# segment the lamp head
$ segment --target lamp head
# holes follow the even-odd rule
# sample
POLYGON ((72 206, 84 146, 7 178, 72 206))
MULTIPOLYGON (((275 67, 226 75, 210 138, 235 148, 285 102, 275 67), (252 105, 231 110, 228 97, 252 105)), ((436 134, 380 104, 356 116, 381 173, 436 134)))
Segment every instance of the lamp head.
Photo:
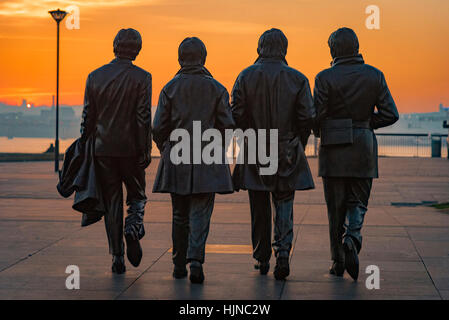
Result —
POLYGON ((64 19, 67 14, 67 12, 59 9, 59 7, 57 10, 49 11, 49 12, 56 22, 58 23, 64 19))

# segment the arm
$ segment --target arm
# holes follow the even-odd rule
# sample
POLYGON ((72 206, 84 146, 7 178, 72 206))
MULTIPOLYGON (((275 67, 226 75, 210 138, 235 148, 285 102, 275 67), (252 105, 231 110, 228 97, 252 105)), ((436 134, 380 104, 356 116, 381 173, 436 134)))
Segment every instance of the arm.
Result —
POLYGON ((395 103, 388 87, 383 73, 380 73, 380 90, 376 106, 378 112, 373 113, 371 120, 371 126, 374 130, 380 128, 394 124, 399 118, 399 115, 395 103))
POLYGON ((235 122, 235 127, 245 130, 247 126, 246 112, 245 103, 244 91, 242 87, 242 75, 240 74, 237 79, 234 85, 231 95, 232 96, 231 107, 232 116, 235 122))
MULTIPOLYGON (((218 101, 216 111, 216 115, 215 128, 221 131, 222 137, 225 137, 225 129, 235 129, 235 124, 234 120, 232 116, 231 107, 229 101, 229 94, 225 88, 218 101)), ((223 145, 225 152, 228 148, 230 146, 225 143, 227 143, 226 139, 223 139, 223 145)))
POLYGON ((81 141, 86 141, 88 137, 92 135, 95 129, 96 125, 96 109, 94 104, 94 100, 91 93, 92 88, 92 84, 91 75, 87 76, 84 98, 84 105, 82 114, 81 129, 80 128, 81 136, 81 141))
POLYGON ((302 87, 297 96, 296 107, 296 121, 298 129, 299 136, 304 149, 305 149, 309 137, 314 124, 314 120, 316 115, 316 111, 313 102, 311 91, 308 80, 306 78, 302 87))
POLYGON ((320 122, 326 118, 328 113, 329 99, 329 89, 327 83, 321 80, 319 73, 315 78, 314 97, 314 105, 316 109, 316 117, 314 125, 314 132, 316 136, 320 136, 320 122))
POLYGON ((141 166, 145 168, 150 164, 151 160, 151 146, 152 148, 151 139, 151 107, 152 85, 152 79, 150 74, 148 73, 142 86, 140 90, 139 95, 137 102, 137 111, 136 115, 137 125, 137 134, 138 152, 142 158, 141 161, 141 166))
POLYGON ((163 152, 164 142, 168 141, 171 131, 171 108, 169 100, 164 90, 162 90, 160 94, 157 108, 153 124, 153 138, 157 146, 161 153, 163 152))
POLYGON ((233 118, 232 116, 231 107, 229 101, 229 95, 226 89, 224 89, 223 92, 218 101, 216 112, 216 123, 215 127, 222 132, 223 135, 225 129, 232 129, 235 127, 235 123, 233 118))

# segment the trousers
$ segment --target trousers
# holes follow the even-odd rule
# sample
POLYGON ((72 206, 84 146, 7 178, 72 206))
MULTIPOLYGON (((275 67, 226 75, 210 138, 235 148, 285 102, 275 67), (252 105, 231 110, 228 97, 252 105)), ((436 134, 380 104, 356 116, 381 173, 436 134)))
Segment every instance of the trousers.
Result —
POLYGON ((350 178, 328 177, 323 177, 323 182, 325 198, 327 206, 329 226, 330 245, 332 260, 340 262, 344 261, 343 241, 347 237, 351 237, 355 244, 358 252, 360 252, 362 245, 362 238, 361 231, 366 213, 372 185, 372 178, 350 178))
POLYGON ((113 255, 119 256, 124 255, 124 251, 123 234, 124 230, 123 221, 123 192, 122 185, 125 185, 127 195, 126 197, 127 213, 125 229, 137 226, 139 240, 144 236, 143 220, 145 204, 147 199, 145 193, 145 172, 143 168, 139 167, 136 157, 96 157, 99 182, 102 187, 102 191, 103 199, 106 211, 104 218, 106 231, 109 245, 109 252, 113 255))
POLYGON ((173 248, 172 257, 174 264, 181 266, 193 260, 204 263, 205 257, 205 247, 207 238, 209 233, 210 221, 214 205, 215 193, 206 193, 186 195, 179 195, 171 192, 172 208, 173 212, 172 233, 173 248))
POLYGON ((273 247, 276 257, 281 256, 288 257, 291 251, 293 236, 293 211, 294 191, 284 192, 276 192, 248 190, 250 204, 251 218, 251 229, 253 252, 253 257, 259 261, 264 262, 269 261, 273 247), (274 241, 271 243, 272 223, 272 219, 274 223, 274 241), (274 213, 272 218, 272 207, 270 196, 274 206, 274 213))

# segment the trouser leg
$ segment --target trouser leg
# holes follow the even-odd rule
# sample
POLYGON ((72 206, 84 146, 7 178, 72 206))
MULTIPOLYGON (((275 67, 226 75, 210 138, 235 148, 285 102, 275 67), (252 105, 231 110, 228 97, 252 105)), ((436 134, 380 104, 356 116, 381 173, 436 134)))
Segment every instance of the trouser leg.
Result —
POLYGON ((329 229, 330 245, 332 261, 340 262, 344 262, 344 255, 342 243, 342 238, 345 231, 344 226, 346 211, 345 198, 346 200, 346 178, 341 178, 323 177, 323 184, 328 213, 329 229))
POLYGON ((125 219, 125 234, 130 234, 135 239, 141 240, 145 234, 144 225, 143 226, 145 204, 147 199, 145 193, 145 188, 146 184, 145 177, 145 171, 139 166, 135 157, 125 158, 120 159, 120 164, 122 178, 126 188, 127 194, 126 203, 128 207, 127 212, 127 216, 125 219))
POLYGON ((171 195, 173 215, 172 230, 172 235, 173 247, 172 254, 173 264, 180 266, 184 266, 187 262, 187 252, 189 240, 189 221, 190 201, 189 196, 178 195, 173 193, 171 195))
POLYGON ((346 232, 343 237, 350 236, 354 241, 358 252, 360 252, 362 245, 362 238, 361 231, 366 213, 372 185, 372 178, 350 178, 347 183, 346 218, 346 232))
POLYGON ((123 232, 123 199, 122 182, 119 170, 119 164, 115 158, 105 157, 98 157, 97 160, 98 175, 99 181, 102 187, 102 191, 103 199, 106 211, 104 217, 109 246, 109 253, 116 256, 120 256, 124 255, 123 232))
POLYGON ((271 218, 271 210, 270 193, 265 191, 258 191, 248 190, 250 204, 251 218, 251 232, 253 251, 253 257, 257 260, 263 262, 269 261, 272 253, 271 244, 271 233, 272 229, 271 218))
POLYGON ((190 228, 187 255, 187 262, 194 260, 204 264, 205 254, 205 248, 210 226, 210 221, 214 206, 215 193, 205 193, 203 194, 196 194, 190 195, 190 205, 189 222, 190 228))
POLYGON ((273 218, 274 222, 274 241, 272 245, 276 256, 277 257, 281 256, 288 257, 290 253, 292 247, 293 235, 293 213, 294 191, 281 193, 275 192, 273 194, 273 200, 275 211, 273 218))

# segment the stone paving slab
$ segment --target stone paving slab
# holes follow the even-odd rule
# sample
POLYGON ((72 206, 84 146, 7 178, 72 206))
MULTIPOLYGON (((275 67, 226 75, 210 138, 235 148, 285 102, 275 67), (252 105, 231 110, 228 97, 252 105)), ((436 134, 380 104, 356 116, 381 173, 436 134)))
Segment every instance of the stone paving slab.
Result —
MULTIPOLYGON (((449 210, 439 210, 426 206, 409 206, 422 201, 449 202, 449 162, 444 159, 383 158, 379 161, 382 178, 375 181, 364 231, 364 246, 360 255, 361 265, 359 282, 353 282, 346 273, 344 278, 334 278, 327 271, 330 264, 327 216, 321 181, 317 177, 315 190, 296 193, 294 211, 294 240, 291 258, 291 274, 287 281, 275 281, 272 272, 274 265, 273 258, 270 274, 261 277, 254 268, 250 247, 250 219, 247 192, 242 192, 230 195, 217 195, 208 242, 205 267, 206 279, 204 285, 193 285, 187 280, 174 280, 171 275, 171 206, 169 195, 150 194, 158 160, 154 160, 147 173, 147 190, 149 197, 145 220, 147 235, 142 241, 144 255, 141 265, 135 269, 128 263, 125 275, 115 275, 110 270, 110 259, 103 222, 84 228, 80 228, 80 215, 71 209, 72 199, 62 199, 55 191, 56 175, 51 172, 52 163, 0 163, 0 299, 449 299, 449 210), (79 265, 81 276, 81 290, 65 290, 66 269, 68 265, 79 265), (367 265, 377 265, 380 270, 380 290, 368 290, 365 285, 367 265), (392 202, 402 202, 403 206, 391 206, 392 202)), ((310 164, 313 172, 317 173, 317 160, 312 158, 310 164)))

